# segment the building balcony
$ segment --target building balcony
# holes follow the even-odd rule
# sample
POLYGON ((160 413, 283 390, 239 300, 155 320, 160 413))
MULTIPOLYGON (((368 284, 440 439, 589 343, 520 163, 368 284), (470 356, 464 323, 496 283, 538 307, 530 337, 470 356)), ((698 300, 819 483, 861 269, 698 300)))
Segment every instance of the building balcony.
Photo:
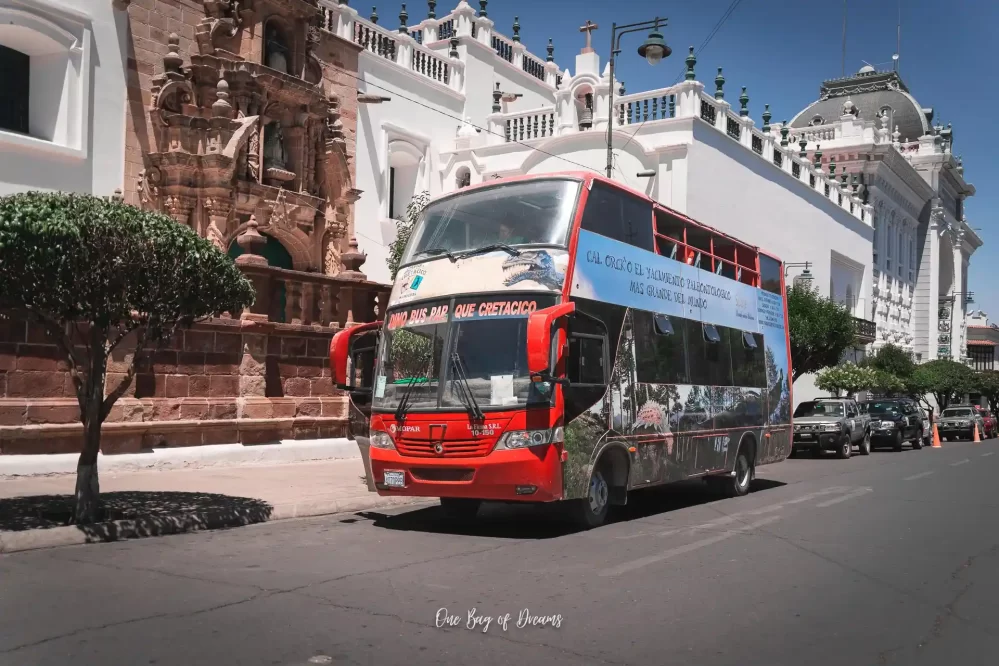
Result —
POLYGON ((854 317, 854 321, 856 330, 856 338, 859 343, 866 344, 872 343, 876 340, 877 328, 876 322, 860 318, 854 317))

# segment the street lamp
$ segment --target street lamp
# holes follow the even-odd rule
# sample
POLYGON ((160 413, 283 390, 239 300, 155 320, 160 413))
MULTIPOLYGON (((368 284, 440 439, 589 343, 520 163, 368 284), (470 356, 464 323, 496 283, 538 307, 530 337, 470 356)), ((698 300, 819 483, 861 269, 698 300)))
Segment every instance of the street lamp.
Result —
POLYGON ((665 25, 667 19, 658 17, 653 20, 619 26, 615 22, 612 26, 611 38, 612 44, 609 63, 610 90, 608 104, 607 151, 606 177, 612 178, 613 172, 613 152, 614 90, 615 84, 614 80, 616 56, 620 53, 620 40, 623 35, 652 28, 645 41, 638 49, 638 54, 647 60, 650 65, 656 65, 671 54, 671 49, 666 44, 660 31, 660 24, 665 25))
POLYGON ((789 268, 802 268, 804 269, 800 275, 795 278, 795 283, 802 283, 806 287, 810 285, 814 277, 810 271, 811 262, 807 261, 806 262, 788 263, 784 263, 784 276, 786 281, 789 268))

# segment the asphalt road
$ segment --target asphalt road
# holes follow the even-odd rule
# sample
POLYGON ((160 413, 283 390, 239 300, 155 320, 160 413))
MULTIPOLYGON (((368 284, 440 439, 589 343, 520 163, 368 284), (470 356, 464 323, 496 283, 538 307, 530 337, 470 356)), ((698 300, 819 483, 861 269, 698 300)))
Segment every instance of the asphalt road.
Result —
POLYGON ((924 666, 999 664, 999 439, 979 444, 945 444, 942 450, 878 452, 866 457, 791 460, 761 469, 752 494, 745 498, 718 500, 699 482, 636 495, 614 523, 586 533, 566 533, 552 513, 505 507, 485 508, 472 529, 456 530, 432 507, 274 523, 228 531, 12 554, 0 560, 0 664, 228 665, 233 664, 623 664, 924 666), (524 608, 534 618, 548 616, 548 624, 517 627, 524 608), (466 629, 470 610, 491 623, 466 629), (443 607, 459 626, 437 628, 443 607))

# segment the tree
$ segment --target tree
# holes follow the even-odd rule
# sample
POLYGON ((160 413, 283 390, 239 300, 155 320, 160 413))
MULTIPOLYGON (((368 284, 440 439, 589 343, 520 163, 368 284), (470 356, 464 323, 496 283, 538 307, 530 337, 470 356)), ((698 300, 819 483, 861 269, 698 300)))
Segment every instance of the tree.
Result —
POLYGON ((429 191, 423 191, 413 197, 407 207, 405 219, 396 220, 396 238, 389 246, 389 256, 387 263, 390 270, 391 277, 394 281, 411 234, 424 209, 430 201, 431 197, 429 191))
POLYGON ((990 370, 981 372, 976 375, 976 389, 988 400, 990 409, 994 413, 999 414, 999 372, 990 370))
POLYGON ((143 367, 156 347, 170 340, 177 328, 223 312, 238 313, 253 302, 253 287, 226 255, 196 233, 165 215, 144 211, 118 201, 89 196, 31 192, 0 198, 0 309, 13 312, 42 325, 64 356, 76 391, 85 437, 78 464, 74 518, 79 523, 96 520, 99 497, 97 462, 102 425, 114 405, 131 384, 137 369, 143 367), (106 391, 106 372, 109 356, 127 337, 134 350, 128 370, 118 385, 106 391))
POLYGON ((803 375, 836 365, 846 349, 854 343, 856 334, 853 318, 845 307, 826 299, 813 289, 802 285, 790 287, 787 291, 792 373, 792 382, 803 375))
POLYGON ((870 384, 867 388, 881 394, 890 396, 896 394, 906 392, 907 385, 905 381, 893 374, 884 370, 874 368, 870 368, 871 378, 870 384))
POLYGON ((881 347, 873 354, 862 361, 861 365, 887 373, 903 380, 910 378, 915 371, 916 365, 912 359, 910 353, 898 346, 890 343, 881 347))
POLYGON ((917 366, 913 378, 918 385, 925 389, 924 393, 932 393, 937 404, 941 410, 946 408, 955 396, 960 396, 974 389, 976 377, 974 371, 963 364, 949 360, 939 359, 917 366))
POLYGON ((876 381, 874 371, 868 368, 859 367, 851 363, 845 363, 821 370, 816 378, 815 384, 819 389, 837 396, 843 391, 849 395, 864 390, 870 389, 876 381))

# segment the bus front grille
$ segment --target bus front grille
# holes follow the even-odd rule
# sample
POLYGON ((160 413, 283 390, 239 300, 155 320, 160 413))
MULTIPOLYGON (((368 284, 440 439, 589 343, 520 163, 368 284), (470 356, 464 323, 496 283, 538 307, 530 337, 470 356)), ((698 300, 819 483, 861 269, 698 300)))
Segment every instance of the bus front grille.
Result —
POLYGON ((395 444, 399 453, 404 456, 436 458, 479 457, 487 455, 493 447, 493 442, 485 439, 479 440, 453 440, 436 443, 425 440, 418 440, 398 439, 395 444), (435 448, 439 443, 443 450, 439 454, 435 448))

